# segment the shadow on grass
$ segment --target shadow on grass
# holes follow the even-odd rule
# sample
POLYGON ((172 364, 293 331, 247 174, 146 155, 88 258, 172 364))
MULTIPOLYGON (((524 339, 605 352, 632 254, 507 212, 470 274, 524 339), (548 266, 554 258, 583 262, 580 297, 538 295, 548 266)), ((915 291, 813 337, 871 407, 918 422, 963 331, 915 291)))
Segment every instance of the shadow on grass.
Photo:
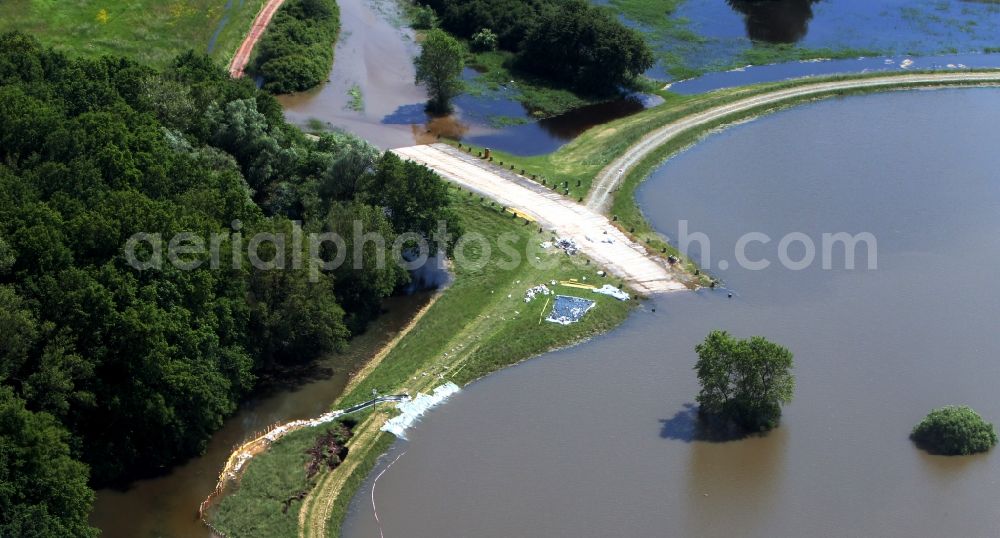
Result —
POLYGON ((660 436, 665 439, 681 441, 689 443, 696 441, 720 443, 741 440, 752 435, 734 425, 730 422, 711 417, 704 417, 699 414, 698 406, 692 403, 686 403, 672 418, 660 420, 661 426, 660 436))

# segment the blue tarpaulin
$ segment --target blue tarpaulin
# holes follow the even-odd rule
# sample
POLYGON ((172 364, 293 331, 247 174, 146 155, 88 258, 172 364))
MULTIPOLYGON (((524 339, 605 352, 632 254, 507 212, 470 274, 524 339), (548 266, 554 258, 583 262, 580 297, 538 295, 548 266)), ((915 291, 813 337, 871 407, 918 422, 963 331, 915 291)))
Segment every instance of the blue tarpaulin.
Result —
POLYGON ((577 322, 591 309, 595 306, 596 302, 591 300, 572 296, 557 295, 551 312, 546 320, 552 322, 566 325, 577 322))

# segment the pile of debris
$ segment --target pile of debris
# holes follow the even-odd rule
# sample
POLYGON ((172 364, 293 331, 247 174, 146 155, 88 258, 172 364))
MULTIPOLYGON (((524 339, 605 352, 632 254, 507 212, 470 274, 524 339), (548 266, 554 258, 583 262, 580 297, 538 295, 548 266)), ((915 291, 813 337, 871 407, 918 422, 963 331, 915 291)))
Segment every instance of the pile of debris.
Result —
POLYGON ((331 470, 338 466, 348 454, 347 441, 352 437, 352 431, 343 424, 337 424, 336 427, 317 437, 312 447, 305 452, 311 457, 306 466, 306 479, 312 479, 324 465, 331 470))
POLYGON ((526 291, 524 301, 526 303, 530 303, 536 296, 541 295, 551 295, 552 291, 546 285, 542 284, 531 288, 526 291))
POLYGON ((576 243, 573 239, 564 238, 560 238, 555 241, 554 246, 563 250, 569 255, 574 255, 578 253, 579 249, 576 243))

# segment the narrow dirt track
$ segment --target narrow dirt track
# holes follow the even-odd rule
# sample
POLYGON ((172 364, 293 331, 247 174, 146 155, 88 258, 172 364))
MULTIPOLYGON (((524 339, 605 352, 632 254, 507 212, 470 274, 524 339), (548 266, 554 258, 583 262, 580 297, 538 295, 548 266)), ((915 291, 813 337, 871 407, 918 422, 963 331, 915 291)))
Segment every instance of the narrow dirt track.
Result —
POLYGON ((264 6, 255 19, 246 37, 239 47, 232 60, 229 67, 230 76, 234 78, 241 78, 244 74, 245 69, 248 63, 254 48, 264 33, 274 15, 285 0, 269 0, 264 6))
POLYGON ((598 213, 607 213, 613 194, 630 169, 655 150, 672 139, 692 129, 698 128, 729 116, 764 106, 779 105, 784 101, 839 91, 885 87, 889 89, 898 85, 916 85, 925 84, 929 87, 940 85, 1000 85, 1000 72, 944 72, 907 75, 900 75, 815 83, 750 97, 712 108, 659 128, 647 134, 599 173, 585 201, 586 207, 598 213))

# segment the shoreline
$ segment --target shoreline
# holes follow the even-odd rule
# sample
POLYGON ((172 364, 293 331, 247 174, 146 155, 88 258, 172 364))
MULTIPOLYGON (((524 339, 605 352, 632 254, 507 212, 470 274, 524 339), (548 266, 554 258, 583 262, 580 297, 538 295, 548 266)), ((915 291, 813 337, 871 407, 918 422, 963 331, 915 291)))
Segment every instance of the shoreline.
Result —
POLYGON ((985 83, 1000 84, 1000 72, 992 71, 910 73, 856 78, 811 81, 773 92, 763 93, 711 108, 683 119, 669 123, 646 135, 599 173, 585 201, 590 208, 605 213, 611 204, 611 193, 618 189, 636 165, 659 148, 686 132, 698 130, 716 122, 728 123, 758 116, 754 111, 761 109, 767 110, 783 103, 794 104, 800 101, 822 98, 848 91, 882 91, 884 87, 889 90, 901 85, 908 87, 935 87, 945 85, 979 85, 985 83))
POLYGON ((350 379, 339 397, 334 401, 336 405, 344 395, 354 390, 385 358, 398 344, 405 337, 411 332, 437 302, 447 291, 450 286, 446 285, 435 292, 429 301, 415 313, 409 322, 388 342, 379 349, 372 358, 364 363, 356 372, 352 372, 350 379))
MULTIPOLYGON (((654 121, 661 115, 661 124, 629 144, 625 152, 618 154, 604 169, 615 170, 614 165, 620 163, 629 167, 613 185, 602 183, 606 196, 613 199, 612 208, 628 203, 641 220, 645 221, 634 199, 634 188, 650 174, 651 170, 682 149, 711 133, 740 121, 805 102, 848 93, 867 93, 918 88, 1000 86, 1000 70, 956 73, 915 74, 839 77, 835 80, 796 80, 777 85, 769 84, 741 88, 722 96, 723 104, 700 111, 691 111, 678 117, 671 117, 658 107, 649 111, 593 129, 584 135, 592 138, 617 132, 622 122, 642 122, 652 116, 654 121), (789 91, 788 86, 807 86, 802 91, 789 91), (689 120, 682 128, 672 128, 685 118, 689 120), (705 118, 700 122, 690 122, 691 116, 705 118), (761 92, 748 100, 747 93, 761 92), (753 103, 742 107, 733 103, 753 103), (767 100, 776 94, 782 97, 767 100)), ((325 473, 321 486, 314 489, 299 513, 299 536, 325 535, 331 514, 340 514, 337 524, 357 488, 391 441, 376 432, 381 422, 372 416, 358 427, 373 430, 367 435, 357 435, 351 454, 355 454, 354 462, 339 471, 325 473)), ((379 359, 379 363, 364 367, 352 379, 337 404, 350 403, 351 395, 368 381, 382 360, 395 350, 402 338, 397 338, 379 359)), ((472 378, 477 379, 503 368, 523 361, 518 360, 472 378)), ((620 321, 609 327, 597 330, 594 334, 602 334, 618 325, 620 321)), ((416 384, 422 390, 431 386, 422 381, 416 384)), ((564 347, 574 344, 564 343, 549 348, 564 347)), ((331 530, 334 536, 339 535, 339 527, 331 530)), ((458 368, 463 361, 449 363, 458 368)), ((534 353, 523 360, 536 357, 541 353, 534 353)), ((472 325, 487 323, 480 319, 472 325)), ((450 296, 447 292, 441 292, 440 297, 450 296)), ((667 113, 672 107, 664 104, 667 113)), ((655 234, 646 222, 645 227, 655 234)), ((415 320, 411 328, 418 326, 415 320)))

